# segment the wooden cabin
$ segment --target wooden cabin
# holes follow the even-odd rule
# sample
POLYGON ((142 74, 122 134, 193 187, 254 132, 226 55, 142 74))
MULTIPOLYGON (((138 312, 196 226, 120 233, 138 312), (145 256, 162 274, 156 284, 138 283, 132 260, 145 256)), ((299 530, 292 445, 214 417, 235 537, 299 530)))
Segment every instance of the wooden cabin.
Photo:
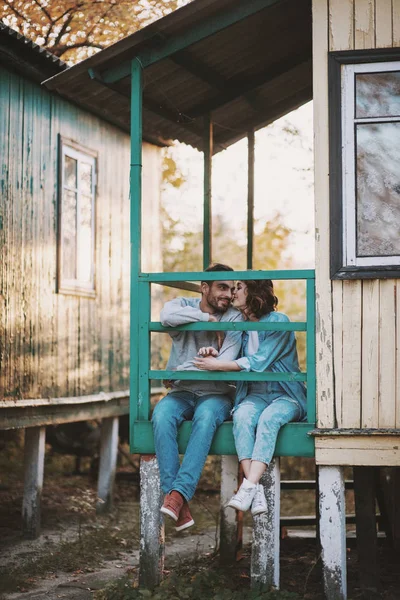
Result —
MULTIPOLYGON (((31 472, 35 500, 24 498, 25 530, 34 536, 39 530, 39 515, 26 506, 37 505, 44 448, 45 426, 90 419, 110 419, 115 460, 119 416, 128 414, 130 261, 129 244, 129 183, 130 137, 118 121, 108 119, 100 105, 88 111, 79 107, 73 98, 64 99, 42 87, 42 81, 66 69, 66 64, 6 26, 0 24, 0 61, 1 83, 0 120, 1 172, 0 227, 0 429, 26 428, 27 444, 32 457, 31 472)), ((143 140, 144 188, 147 200, 142 214, 151 234, 146 237, 143 254, 149 269, 161 269, 159 205, 161 177, 161 148, 143 140)), ((109 499, 109 482, 100 493, 109 499)))
MULTIPOLYGON (((178 139, 205 151, 204 264, 211 258, 210 225, 211 155, 248 134, 250 149, 253 132, 312 98, 314 104, 315 172, 316 303, 315 364, 316 386, 316 421, 312 434, 315 444, 315 459, 319 468, 320 530, 326 598, 346 598, 346 545, 343 467, 354 466, 361 494, 369 497, 369 523, 374 517, 373 489, 364 469, 399 466, 399 300, 397 281, 400 271, 397 195, 398 187, 396 151, 398 147, 400 4, 393 0, 254 0, 243 3, 236 0, 197 0, 48 81, 46 86, 90 110, 96 100, 107 102, 109 118, 122 120, 127 131, 131 125, 132 146, 131 195, 136 217, 132 222, 132 283, 138 291, 146 281, 173 283, 173 273, 157 277, 146 272, 140 260, 141 233, 137 226, 140 209, 140 135, 178 139)), ((148 369, 132 346, 132 431, 142 431, 148 419, 148 407, 138 406, 139 376, 145 379, 148 369)), ((154 582, 160 549, 156 521, 144 532, 143 555, 153 557, 153 569, 144 564, 144 581, 154 582)), ((271 558, 266 548, 253 573, 255 581, 278 585, 278 552, 271 558)), ((254 536, 257 549, 265 540, 276 549, 276 506, 254 536)), ((144 468, 144 500, 157 490, 155 469, 144 468)), ((360 529, 358 536, 371 555, 374 545, 374 526, 365 536, 360 529)), ((145 311, 139 321, 132 320, 132 336, 139 335, 138 328, 152 328, 145 311)), ((267 485, 276 491, 277 479, 272 477, 267 485)), ((151 440, 146 448, 143 441, 142 452, 151 452, 151 440)), ((195 273, 191 278, 198 281, 203 274, 195 273)))

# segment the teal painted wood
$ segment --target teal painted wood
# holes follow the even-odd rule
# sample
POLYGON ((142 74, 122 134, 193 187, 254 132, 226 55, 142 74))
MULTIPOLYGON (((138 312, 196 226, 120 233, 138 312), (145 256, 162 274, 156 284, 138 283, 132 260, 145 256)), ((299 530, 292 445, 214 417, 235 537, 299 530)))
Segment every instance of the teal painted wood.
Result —
MULTIPOLYGON (((314 438, 307 434, 313 430, 315 424, 311 423, 291 423, 284 426, 279 433, 275 451, 275 456, 290 456, 313 457, 315 452, 314 447, 314 438)), ((131 449, 131 453, 153 454, 155 451, 152 426, 151 422, 137 421, 133 424, 133 443, 131 449)), ((218 429, 213 440, 210 450, 210 454, 217 455, 236 455, 236 451, 234 441, 232 429, 232 422, 224 422, 218 429)), ((190 421, 186 421, 180 426, 178 437, 179 453, 184 454, 190 436, 192 424, 190 421)))
MULTIPOLYGON (((175 35, 163 43, 161 42, 157 44, 157 48, 149 48, 138 53, 137 57, 144 68, 159 61, 204 39, 252 15, 281 1, 282 0, 253 0, 246 2, 242 2, 232 8, 221 11, 218 17, 214 15, 189 28, 185 32, 180 35, 175 35)), ((104 70, 101 74, 102 80, 106 83, 113 83, 130 75, 130 65, 128 60, 120 65, 111 69, 104 70)))
POLYGON ((307 326, 306 349, 307 390, 307 420, 314 423, 316 419, 316 353, 315 344, 316 340, 315 319, 315 280, 308 280, 306 286, 306 296, 307 300, 306 311, 307 326))
MULTIPOLYGON (((269 278, 276 280, 315 279, 315 271, 311 269, 303 270, 261 270, 249 272, 250 271, 235 271, 231 273, 233 277, 245 281, 250 279, 257 280, 269 278)), ((209 273, 199 272, 178 272, 173 273, 141 273, 138 279, 146 280, 153 283, 176 281, 212 281, 218 278, 222 280, 226 279, 227 272, 213 272, 209 273)))
POLYGON ((212 210, 211 206, 212 198, 212 166, 213 144, 213 127, 210 115, 207 115, 204 119, 203 153, 204 157, 203 194, 203 267, 204 271, 210 265, 212 258, 212 210))
POLYGON ((247 137, 248 143, 248 186, 247 209, 247 269, 253 269, 253 264, 254 228, 254 177, 255 155, 255 135, 254 130, 250 130, 247 137))
POLYGON ((167 333, 173 331, 202 331, 206 330, 213 331, 246 331, 250 330, 255 331, 307 331, 307 322, 291 322, 269 323, 245 321, 247 322, 235 322, 213 323, 206 322, 198 323, 193 323, 185 325, 173 327, 166 327, 158 322, 150 322, 149 327, 150 331, 157 332, 163 332, 167 333))
POLYGON ((138 420, 148 420, 150 415, 150 383, 149 379, 150 351, 150 336, 149 331, 150 309, 151 294, 150 289, 150 284, 146 282, 140 282, 138 286, 138 301, 139 307, 138 318, 139 322, 137 343, 138 345, 138 407, 137 412, 138 416, 138 420))
POLYGON ((131 156, 130 179, 131 219, 131 287, 130 304, 131 308, 130 333, 130 359, 131 363, 130 378, 130 429, 132 424, 139 416, 139 382, 138 377, 139 351, 139 275, 141 271, 141 210, 142 164, 142 71, 140 63, 134 59, 131 63, 131 156))
POLYGON ((181 371, 159 370, 150 370, 149 373, 150 378, 160 380, 164 379, 183 380, 202 380, 225 381, 307 381, 307 373, 281 373, 263 372, 261 373, 237 371, 239 372, 224 372, 220 371, 216 372, 206 371, 181 371))

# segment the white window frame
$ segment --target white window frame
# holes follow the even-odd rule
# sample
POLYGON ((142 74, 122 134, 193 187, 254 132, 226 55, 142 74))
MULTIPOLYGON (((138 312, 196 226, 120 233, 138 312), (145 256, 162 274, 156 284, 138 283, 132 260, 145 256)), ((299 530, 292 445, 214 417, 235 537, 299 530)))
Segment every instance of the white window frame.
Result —
POLYGON ((357 230, 356 211, 356 163, 355 159, 356 143, 356 125, 362 123, 369 123, 400 122, 400 117, 378 117, 356 118, 355 111, 355 78, 358 73, 370 73, 400 71, 400 61, 383 61, 374 63, 342 64, 342 84, 341 93, 342 109, 341 113, 342 117, 342 165, 343 185, 342 189, 343 197, 343 266, 348 267, 373 267, 400 266, 400 255, 359 257, 356 253, 357 230))
MULTIPOLYGON (((71 294, 92 297, 96 296, 95 277, 96 215, 97 168, 97 153, 80 145, 73 141, 60 136, 59 150, 59 187, 58 234, 57 287, 58 293, 71 294), (77 196, 77 215, 79 214, 81 193, 79 172, 80 166, 83 162, 88 163, 92 166, 92 186, 91 190, 92 212, 92 246, 90 259, 91 263, 90 281, 80 280, 78 277, 74 279, 69 279, 65 277, 62 271, 63 267, 63 201, 64 191, 68 190, 76 192, 77 196), (77 188, 69 188, 66 184, 64 176, 65 170, 65 157, 67 156, 77 160, 77 188)), ((78 264, 80 253, 79 218, 77 218, 76 229, 76 260, 77 258, 76 271, 78 275, 78 264)))

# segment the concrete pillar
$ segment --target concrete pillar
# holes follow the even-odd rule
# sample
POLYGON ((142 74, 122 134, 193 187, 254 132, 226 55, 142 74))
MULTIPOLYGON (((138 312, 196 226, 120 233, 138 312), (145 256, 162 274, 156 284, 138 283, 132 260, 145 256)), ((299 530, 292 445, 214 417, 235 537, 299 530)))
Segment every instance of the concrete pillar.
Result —
POLYGON ((343 600, 347 599, 346 564, 346 539, 345 516, 345 486, 343 468, 335 466, 319 466, 319 473, 320 536, 323 570, 325 596, 327 600, 343 600))
POLYGON ((39 536, 40 532, 41 512, 41 496, 43 484, 45 445, 45 427, 33 427, 25 429, 24 464, 24 492, 22 508, 22 528, 24 537, 33 539, 39 536))
POLYGON ((265 590, 269 591, 272 588, 279 589, 279 577, 280 573, 279 564, 280 540, 280 467, 279 458, 275 458, 270 464, 262 478, 261 482, 263 485, 268 507, 268 512, 254 517, 252 551, 251 564, 251 588, 259 590, 265 590))
POLYGON ((98 481, 98 500, 96 506, 97 513, 103 513, 108 511, 112 508, 113 500, 113 493, 115 478, 118 449, 118 439, 119 421, 118 417, 111 417, 102 419, 100 449, 100 457, 98 481))
POLYGON ((230 508, 226 508, 226 505, 237 490, 239 486, 238 478, 239 468, 238 459, 236 455, 226 455, 221 457, 221 483, 220 506, 220 559, 222 564, 233 564, 237 559, 242 547, 242 516, 237 511, 230 508))
POLYGON ((139 580, 140 586, 148 589, 152 589, 161 582, 164 565, 164 551, 165 547, 164 524, 162 514, 160 510, 163 500, 163 496, 160 485, 159 473, 157 461, 155 455, 142 455, 140 462, 140 571, 139 580))

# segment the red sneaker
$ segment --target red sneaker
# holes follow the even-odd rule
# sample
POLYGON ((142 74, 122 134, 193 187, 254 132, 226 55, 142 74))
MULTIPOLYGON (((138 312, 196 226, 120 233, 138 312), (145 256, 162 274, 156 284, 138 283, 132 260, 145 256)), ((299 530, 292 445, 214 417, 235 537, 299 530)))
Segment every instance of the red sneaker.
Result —
POLYGON ((181 510, 184 503, 184 499, 179 492, 174 490, 166 495, 163 504, 161 508, 161 512, 171 517, 174 521, 178 521, 179 515, 181 510))
POLYGON ((184 501, 182 508, 180 512, 179 518, 176 524, 175 530, 177 531, 181 531, 194 525, 194 521, 191 514, 189 509, 189 505, 187 501, 184 501))

